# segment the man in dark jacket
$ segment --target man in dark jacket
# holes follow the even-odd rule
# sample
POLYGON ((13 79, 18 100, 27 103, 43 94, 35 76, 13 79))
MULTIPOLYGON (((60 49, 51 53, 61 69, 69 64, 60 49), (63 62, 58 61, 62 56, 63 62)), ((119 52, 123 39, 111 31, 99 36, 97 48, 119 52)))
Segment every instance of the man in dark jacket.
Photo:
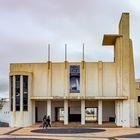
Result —
POLYGON ((51 127, 50 120, 50 116, 47 116, 47 123, 49 127, 51 127))
POLYGON ((43 128, 47 128, 48 126, 47 116, 45 115, 44 114, 43 121, 43 128))

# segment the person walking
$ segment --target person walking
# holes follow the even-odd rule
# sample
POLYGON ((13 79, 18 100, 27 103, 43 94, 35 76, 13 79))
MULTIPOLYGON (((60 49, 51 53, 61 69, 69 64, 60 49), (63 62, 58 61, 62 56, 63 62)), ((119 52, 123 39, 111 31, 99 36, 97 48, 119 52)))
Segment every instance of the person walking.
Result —
POLYGON ((47 116, 47 123, 49 127, 51 127, 50 118, 50 116, 47 116))
POLYGON ((44 115, 43 120, 43 128, 46 128, 46 130, 48 126, 47 117, 48 116, 44 115))

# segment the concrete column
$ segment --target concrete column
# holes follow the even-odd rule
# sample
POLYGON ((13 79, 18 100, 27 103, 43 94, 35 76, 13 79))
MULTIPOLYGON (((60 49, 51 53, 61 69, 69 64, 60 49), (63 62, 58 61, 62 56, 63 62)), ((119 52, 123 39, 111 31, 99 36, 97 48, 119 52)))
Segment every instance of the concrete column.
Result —
POLYGON ((85 100, 81 100, 81 125, 85 125, 85 100))
POLYGON ((33 94, 32 95, 33 91, 32 93, 32 86, 33 88, 32 83, 32 74, 29 74, 28 77, 28 119, 29 117, 28 121, 28 125, 36 124, 35 123, 35 100, 31 100, 30 98, 33 94), (34 111, 34 116, 33 114, 34 111))
POLYGON ((82 63, 81 73, 80 76, 82 80, 82 83, 80 84, 81 88, 79 88, 83 91, 80 91, 82 96, 85 97, 86 95, 86 70, 85 66, 86 68, 86 64, 83 60, 82 63))
POLYGON ((118 127, 119 125, 119 118, 120 120, 119 115, 120 115, 119 108, 119 101, 117 100, 115 100, 115 122, 118 127))
POLYGON ((35 100, 32 100, 32 124, 35 124, 35 100))
POLYGON ((99 96, 103 96, 103 64, 100 60, 98 63, 98 73, 99 71, 98 80, 98 86, 99 96))
POLYGON ((68 73, 68 62, 66 60, 65 62, 64 75, 64 96, 67 96, 68 94, 68 76, 69 78, 68 73))
POLYGON ((64 125, 68 125, 68 100, 64 100, 64 125))
POLYGON ((102 100, 98 100, 98 124, 101 125, 102 125, 102 100))
POLYGON ((130 127, 131 126, 130 123, 130 101, 128 100, 123 100, 122 103, 122 112, 121 110, 123 118, 121 119, 123 119, 122 126, 125 127, 130 127))
POLYGON ((47 91, 47 96, 49 96, 49 98, 52 94, 52 64, 49 60, 48 65, 48 78, 47 82, 48 80, 47 91))
POLYGON ((119 101, 119 125, 122 126, 123 124, 123 113, 122 115, 123 110, 123 106, 122 101, 119 101))
POLYGON ((50 116, 50 120, 51 118, 51 100, 47 100, 47 116, 50 116))

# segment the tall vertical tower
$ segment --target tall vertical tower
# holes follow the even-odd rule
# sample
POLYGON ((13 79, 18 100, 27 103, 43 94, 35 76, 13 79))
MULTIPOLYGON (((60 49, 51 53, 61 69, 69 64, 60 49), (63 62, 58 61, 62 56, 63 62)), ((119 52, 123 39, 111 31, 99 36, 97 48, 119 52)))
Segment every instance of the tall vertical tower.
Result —
POLYGON ((116 64, 116 68, 117 86, 117 96, 122 97, 127 97, 127 100, 120 100, 116 101, 116 124, 121 126, 128 127, 133 127, 137 125, 137 113, 136 98, 135 83, 135 79, 134 64, 133 53, 132 40, 130 39, 129 20, 129 13, 123 13, 120 20, 119 27, 119 34, 113 35, 104 35, 103 45, 114 45, 114 63, 116 64))
POLYGON ((128 96, 128 100, 124 100, 123 103, 123 117, 124 117, 123 121, 123 125, 126 126, 130 126, 132 127, 137 125, 137 113, 136 98, 135 85, 134 62, 133 55, 132 40, 130 39, 129 20, 129 13, 123 13, 119 24, 119 35, 121 35, 121 37, 117 38, 115 44, 115 60, 117 68, 117 73, 118 85, 117 92, 119 96, 128 96), (127 115, 126 113, 127 111, 127 115))

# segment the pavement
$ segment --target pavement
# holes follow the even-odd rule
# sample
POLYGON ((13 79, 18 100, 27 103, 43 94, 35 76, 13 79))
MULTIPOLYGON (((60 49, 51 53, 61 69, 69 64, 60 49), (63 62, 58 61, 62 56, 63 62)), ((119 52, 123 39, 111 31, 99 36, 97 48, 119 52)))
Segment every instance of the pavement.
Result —
POLYGON ((0 140, 41 140, 45 140, 43 139, 50 140, 133 140, 140 139, 140 128, 90 128, 70 128, 56 127, 52 127, 45 129, 40 128, 42 127, 32 126, 31 127, 19 128, 9 128, 11 127, 0 128, 0 140))

